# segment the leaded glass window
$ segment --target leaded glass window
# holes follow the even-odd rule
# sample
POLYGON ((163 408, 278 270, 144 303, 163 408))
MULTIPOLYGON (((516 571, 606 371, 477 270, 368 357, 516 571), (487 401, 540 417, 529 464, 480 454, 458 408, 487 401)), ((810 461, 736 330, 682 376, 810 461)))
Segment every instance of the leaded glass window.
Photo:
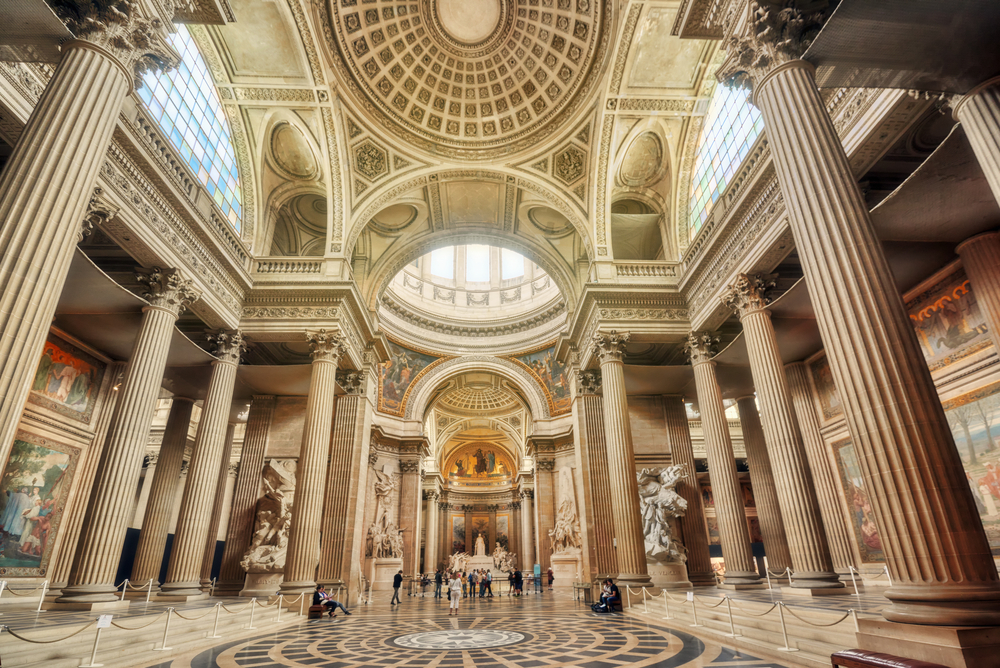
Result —
POLYGON ((185 26, 178 24, 176 33, 170 35, 170 41, 181 56, 181 62, 177 68, 165 74, 146 73, 144 77, 144 86, 137 92, 152 116, 183 160, 202 183, 234 228, 239 230, 241 226, 241 189, 230 129, 212 78, 198 49, 185 26))
POLYGON ((751 104, 747 90, 717 86, 704 124, 693 171, 689 210, 688 232, 692 240, 708 217, 713 206, 748 153, 763 127, 763 120, 759 111, 751 104))

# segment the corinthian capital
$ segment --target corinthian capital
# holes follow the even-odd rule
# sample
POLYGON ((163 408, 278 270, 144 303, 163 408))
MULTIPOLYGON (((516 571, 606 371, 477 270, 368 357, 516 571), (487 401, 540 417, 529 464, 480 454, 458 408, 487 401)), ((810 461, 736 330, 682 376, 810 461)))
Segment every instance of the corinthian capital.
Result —
POLYGON ((805 12, 797 8, 794 0, 782 8, 754 0, 749 0, 748 9, 749 14, 741 31, 737 26, 737 33, 727 38, 724 43, 728 56, 715 76, 723 84, 740 86, 749 89, 757 85, 773 69, 787 62, 799 59, 814 39, 825 18, 825 11, 805 12))
POLYGON ((692 365, 708 362, 714 357, 719 338, 708 332, 691 332, 688 337, 685 343, 684 350, 691 360, 692 365))
POLYGON ((759 275, 749 276, 745 274, 739 274, 734 282, 729 286, 721 298, 722 303, 727 307, 736 311, 741 318, 750 313, 765 309, 770 300, 766 295, 767 291, 775 286, 774 275, 759 275))
POLYGON ((184 279, 176 269, 161 269, 157 266, 149 269, 138 269, 136 273, 137 280, 147 287, 142 296, 153 306, 169 310, 178 316, 191 304, 199 299, 201 292, 194 285, 190 279, 184 279))
POLYGON ((247 346, 242 334, 239 330, 229 330, 221 329, 208 333, 208 339, 211 343, 213 350, 213 354, 222 361, 234 364, 239 364, 242 353, 246 350, 247 346))
POLYGON ((119 208, 111 203, 107 198, 101 187, 95 187, 91 198, 88 204, 87 212, 82 223, 78 238, 78 243, 82 242, 85 238, 91 234, 96 226, 101 225, 113 218, 118 214, 119 208))
POLYGON ((158 17, 147 18, 142 15, 139 0, 54 0, 49 3, 55 12, 77 39, 96 44, 114 56, 131 76, 133 85, 137 88, 142 87, 142 77, 147 71, 168 70, 176 66, 179 61, 179 56, 166 40, 167 31, 158 17))
POLYGON ((599 370, 588 370, 584 371, 576 371, 576 381, 577 393, 581 395, 595 395, 600 393, 602 385, 602 377, 599 370))
POLYGON ((593 336, 592 343, 592 348, 595 355, 597 355, 601 364, 610 361, 616 361, 621 362, 625 351, 625 347, 631 335, 627 332, 619 333, 613 330, 607 334, 598 333, 593 336))
POLYGON ((337 333, 329 332, 325 329, 311 332, 306 332, 306 336, 311 348, 311 355, 314 360, 328 360, 337 362, 343 353, 343 346, 342 339, 337 333))
POLYGON ((366 389, 365 381, 366 376, 364 371, 346 371, 338 375, 337 381, 342 387, 346 394, 357 395, 364 394, 366 389))

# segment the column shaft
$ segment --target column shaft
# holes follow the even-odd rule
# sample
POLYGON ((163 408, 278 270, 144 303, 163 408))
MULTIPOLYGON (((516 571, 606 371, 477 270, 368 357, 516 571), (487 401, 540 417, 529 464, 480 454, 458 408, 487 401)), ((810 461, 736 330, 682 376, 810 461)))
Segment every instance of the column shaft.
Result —
POLYGON ((735 458, 721 393, 716 377, 715 364, 705 356, 692 358, 699 406, 701 414, 713 496, 715 503, 725 566, 725 584, 735 586, 760 586, 760 579, 754 566, 742 495, 735 464, 735 458))
POLYGON ((196 597, 202 595, 200 580, 205 546, 212 520, 212 508, 216 495, 220 464, 226 449, 226 439, 238 364, 238 353, 234 359, 225 357, 214 362, 207 395, 203 403, 180 510, 165 582, 162 586, 163 594, 171 596, 196 597))
POLYGON ((810 388, 805 363, 799 362, 784 366, 795 413, 812 474, 812 484, 815 489, 834 568, 844 582, 850 579, 850 567, 854 564, 852 540, 848 531, 847 518, 843 515, 834 474, 820 430, 810 388))
POLYGON ((777 494, 774 474, 761 422, 753 396, 738 399, 738 407, 751 481, 755 498, 760 526, 769 568, 773 573, 785 571, 792 563, 783 515, 777 494))
POLYGON ((588 580, 608 578, 618 572, 614 546, 615 530, 611 506, 611 490, 608 475, 608 453, 605 437, 603 398, 596 393, 600 377, 596 372, 582 372, 578 375, 577 390, 573 405, 578 464, 583 484, 582 496, 585 506, 583 527, 589 562, 588 580))
POLYGON ((174 506, 193 408, 193 400, 181 397, 174 397, 171 406, 152 481, 130 579, 134 583, 147 583, 150 579, 154 580, 153 589, 159 592, 159 578, 165 550, 172 510, 174 506))
POLYGON ((1000 77, 996 77, 976 87, 957 102, 954 116, 961 122, 978 161, 986 177, 995 198, 1000 202, 1000 77))
POLYGON ((121 397, 93 487, 82 534, 67 587, 57 601, 64 603, 96 604, 116 601, 115 575, 131 514, 133 500, 167 357, 174 324, 181 310, 196 296, 189 283, 181 279, 175 272, 156 270, 140 277, 151 287, 147 297, 153 303, 143 309, 143 319, 120 390, 121 397))
POLYGON ((557 491, 554 484, 554 459, 536 457, 535 485, 534 489, 535 497, 535 509, 537 516, 537 535, 538 541, 536 558, 541 567, 542 572, 546 573, 551 566, 552 547, 549 532, 554 529, 555 523, 556 495, 557 491))
POLYGON ((318 581, 330 587, 334 585, 346 586, 350 592, 358 587, 364 548, 364 494, 367 487, 368 465, 373 407, 369 400, 374 373, 366 372, 363 376, 359 374, 346 374, 342 384, 349 393, 339 397, 336 403, 329 469, 327 475, 322 521, 322 542, 318 581))
POLYGON ((115 127, 123 100, 132 85, 119 61, 104 49, 88 42, 74 40, 63 44, 64 56, 30 116, 0 178, 0 382, 0 462, 7 459, 14 436, 70 264, 94 186, 115 127))
POLYGON ((399 508, 399 529, 403 530, 403 569, 404 577, 409 578, 416 576, 419 562, 419 523, 421 500, 420 478, 419 469, 420 464, 419 459, 400 460, 401 474, 399 508))
POLYGON ((211 509, 210 522, 205 542, 201 565, 199 584, 202 591, 208 593, 211 589, 212 570, 217 546, 219 530, 222 520, 222 514, 229 481, 229 470, 235 434, 236 424, 230 423, 227 428, 222 456, 220 458, 214 497, 211 509))
POLYGON ((437 570, 439 562, 438 552, 439 534, 438 530, 440 525, 438 503, 437 501, 438 493, 430 490, 427 494, 425 552, 424 571, 433 572, 437 570))
POLYGON ((306 416, 297 470, 296 490, 283 581, 281 589, 284 594, 310 593, 314 588, 320 553, 320 534, 325 486, 334 413, 334 398, 336 387, 336 373, 341 349, 339 341, 323 332, 310 337, 314 352, 306 416))
POLYGON ((529 489, 521 492, 522 505, 521 514, 522 549, 523 553, 522 557, 519 561, 522 572, 531 573, 535 562, 534 541, 534 512, 533 505, 534 491, 529 489))
POLYGON ((771 70, 757 87, 755 99, 764 117, 774 162, 832 374, 844 405, 846 421, 857 451, 894 584, 885 594, 894 602, 882 612, 889 621, 946 625, 1000 625, 1000 581, 961 461, 930 374, 842 146, 817 89, 811 65, 797 59, 771 70))
POLYGON ((268 443, 268 434, 273 418, 276 400, 274 396, 256 395, 251 402, 240 460, 240 464, 228 522, 225 548, 215 592, 219 595, 237 595, 244 585, 245 573, 240 563, 251 542, 256 506, 261 494, 263 465, 268 443))
MULTIPOLYGON (((995 346, 1000 350, 1000 270, 1000 232, 989 232, 972 237, 959 245, 956 250, 961 257, 963 266, 971 282, 979 306, 987 323, 988 329, 995 346)), ((1000 125, 996 128, 1000 132, 1000 125)), ((1000 161, 1000 154, 996 157, 1000 161)), ((1000 165, 997 172, 1000 174, 1000 165)))
POLYGON ((706 528, 702 495, 698 480, 687 412, 682 397, 675 395, 663 396, 663 407, 668 441, 672 464, 683 466, 687 475, 676 487, 677 493, 688 502, 687 510, 680 522, 684 545, 687 550, 687 568, 689 581, 696 586, 714 586, 716 582, 709 555, 709 541, 706 528))

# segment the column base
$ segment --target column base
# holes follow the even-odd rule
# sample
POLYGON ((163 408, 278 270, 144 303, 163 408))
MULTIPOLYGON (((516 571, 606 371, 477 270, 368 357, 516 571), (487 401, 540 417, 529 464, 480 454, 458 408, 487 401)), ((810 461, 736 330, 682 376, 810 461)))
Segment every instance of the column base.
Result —
POLYGON ((882 620, 868 620, 862 619, 858 621, 859 630, 856 635, 859 648, 869 651, 881 652, 902 657, 946 665, 950 668, 978 668, 994 664, 1000 649, 1000 627, 957 627, 904 624, 882 620))
POLYGON ((708 587, 717 585, 717 581, 714 572, 707 572, 705 573, 689 573, 688 578, 692 586, 697 587, 708 587))
POLYGON ((233 597, 238 596, 244 585, 243 581, 235 582, 217 582, 213 595, 221 597, 233 597))
POLYGON ((783 595, 789 595, 806 597, 839 596, 853 594, 853 590, 849 590, 843 587, 835 588, 808 588, 789 586, 783 586, 779 588, 783 595))
POLYGON ((209 595, 203 592, 195 594, 182 594, 176 593, 162 592, 155 597, 156 602, 188 602, 208 599, 209 595))
POLYGON ((291 595, 295 596, 301 593, 310 593, 316 590, 316 581, 285 581, 280 584, 279 591, 282 594, 286 596, 291 595))
POLYGON ((198 597, 208 597, 200 588, 197 582, 169 582, 161 585, 160 590, 159 600, 198 600, 198 597))
MULTIPOLYGON (((64 588, 59 596, 53 602, 60 605, 79 604, 86 606, 102 603, 112 603, 120 601, 120 593, 111 585, 77 585, 64 588)), ((83 607, 78 609, 88 610, 98 608, 83 607)))
MULTIPOLYGON (((147 589, 137 590, 138 591, 129 590, 125 595, 126 600, 140 600, 144 601, 147 595, 147 589)), ((160 588, 156 585, 154 585, 150 594, 150 600, 153 601, 161 593, 160 588)))
POLYGON ((111 601, 61 601, 58 598, 56 601, 43 603, 42 608, 46 610, 85 611, 102 612, 126 610, 130 606, 131 601, 127 599, 123 601, 119 600, 111 601))
POLYGON ((750 590, 761 590, 766 589, 766 585, 762 583, 756 584, 726 584, 724 583, 717 585, 717 588, 723 590, 739 591, 750 590))
POLYGON ((727 571, 724 577, 723 583, 718 587, 738 587, 742 589, 751 587, 756 588, 762 588, 766 586, 762 581, 756 571, 727 571))
POLYGON ((654 586, 652 579, 648 574, 635 574, 619 573, 616 577, 612 578, 618 586, 625 585, 630 586, 634 588, 654 586))

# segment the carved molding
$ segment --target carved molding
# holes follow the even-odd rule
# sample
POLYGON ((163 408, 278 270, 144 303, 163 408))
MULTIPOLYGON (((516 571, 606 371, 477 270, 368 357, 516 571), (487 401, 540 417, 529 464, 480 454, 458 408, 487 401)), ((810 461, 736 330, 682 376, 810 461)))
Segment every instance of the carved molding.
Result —
POLYGON ((242 354, 247 350, 247 345, 244 339, 241 331, 220 329, 209 333, 207 337, 211 344, 213 354, 222 361, 233 364, 239 364, 242 354))
POLYGON ((607 334, 595 333, 591 339, 593 352, 597 357, 602 365, 607 362, 621 362, 625 352, 625 347, 631 335, 627 332, 619 333, 613 330, 607 334))
POLYGON ((311 350, 310 354, 314 361, 319 360, 331 361, 336 364, 345 351, 343 341, 343 337, 336 333, 330 332, 325 329, 304 333, 307 339, 311 350))
POLYGON ((686 341, 684 347, 684 351, 690 358, 692 365, 710 362, 717 352, 717 345, 719 341, 719 337, 709 332, 691 332, 686 341))
POLYGON ((751 313, 764 310, 770 301, 766 293, 775 286, 775 276, 758 274, 751 276, 742 273, 737 275, 735 281, 729 285, 726 291, 721 298, 723 305, 736 311, 741 319, 751 313))
POLYGON ((161 269, 157 266, 149 269, 137 269, 135 276, 138 281, 147 287, 142 296, 153 306, 171 311, 177 318, 187 308, 199 298, 201 293, 194 285, 190 279, 186 279, 175 269, 161 269))
POLYGON ((575 376, 577 392, 578 395, 599 395, 602 389, 602 376, 600 370, 588 370, 586 371, 577 371, 575 376))
POLYGON ((346 371, 338 374, 338 382, 344 390, 347 395, 360 395, 364 394, 367 388, 365 381, 366 377, 365 371, 346 371))

